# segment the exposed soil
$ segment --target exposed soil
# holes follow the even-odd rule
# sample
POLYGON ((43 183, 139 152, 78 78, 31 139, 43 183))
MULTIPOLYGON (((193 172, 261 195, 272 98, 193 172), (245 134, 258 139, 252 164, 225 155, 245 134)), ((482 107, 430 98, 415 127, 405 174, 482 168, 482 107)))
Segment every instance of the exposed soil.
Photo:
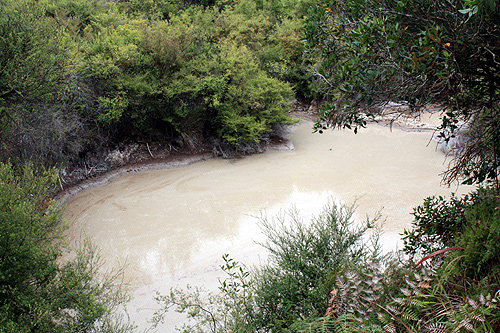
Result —
MULTIPOLYGON (((123 143, 117 148, 98 156, 97 154, 91 158, 92 167, 84 163, 83 167, 70 168, 60 171, 60 189, 56 196, 56 200, 61 205, 74 195, 82 191, 105 184, 122 175, 148 170, 174 168, 217 157, 218 153, 204 145, 186 145, 177 148, 168 143, 155 142, 147 143, 132 142, 130 143, 123 143)), ((258 145, 252 152, 263 152, 269 150, 294 150, 293 142, 285 138, 274 136, 267 141, 258 145)), ((232 158, 238 158, 242 155, 236 155, 232 158)))

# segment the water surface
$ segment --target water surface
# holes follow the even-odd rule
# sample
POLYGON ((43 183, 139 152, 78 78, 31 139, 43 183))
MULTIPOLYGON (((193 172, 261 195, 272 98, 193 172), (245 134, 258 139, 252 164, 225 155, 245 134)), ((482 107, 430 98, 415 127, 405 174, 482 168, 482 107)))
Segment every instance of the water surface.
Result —
MULTIPOLYGON (((411 225, 411 210, 429 195, 447 195, 456 190, 440 186, 441 179, 439 175, 446 167, 445 156, 437 150, 430 133, 405 132, 374 125, 355 134, 349 131, 329 131, 321 135, 311 133, 312 123, 303 122, 294 128, 291 138, 295 145, 294 151, 272 151, 235 160, 213 159, 174 169, 148 171, 121 177, 104 186, 88 190, 74 197, 68 204, 65 215, 70 225, 69 236, 74 241, 84 234, 92 238, 102 249, 102 254, 110 265, 126 261, 128 265, 126 277, 133 287, 134 300, 129 305, 129 315, 143 328, 147 327, 146 321, 158 307, 153 300, 156 291, 166 294, 173 285, 204 284, 216 290, 218 277, 223 276, 218 267, 222 263, 221 254, 226 253, 241 262, 251 265, 265 259, 265 251, 253 241, 262 239, 254 217, 264 212, 271 216, 280 210, 295 207, 306 216, 316 213, 331 198, 350 203, 357 201, 357 216, 361 221, 366 215, 373 216, 381 209, 385 219, 383 243, 386 249, 397 248, 398 233, 411 225)), ((174 316, 159 331, 171 331, 178 318, 174 316)))

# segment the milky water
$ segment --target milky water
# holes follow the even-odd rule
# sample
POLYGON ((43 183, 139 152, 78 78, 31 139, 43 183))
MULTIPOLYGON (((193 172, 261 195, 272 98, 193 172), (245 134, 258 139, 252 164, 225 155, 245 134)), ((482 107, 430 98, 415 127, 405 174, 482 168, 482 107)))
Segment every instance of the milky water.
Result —
MULTIPOLYGON (((329 131, 321 135, 311 133, 312 123, 303 122, 294 128, 290 137, 296 148, 291 151, 272 151, 235 160, 213 159, 174 169, 147 171, 118 178, 106 185, 82 192, 69 201, 65 214, 70 226, 69 237, 74 241, 84 236, 92 238, 102 249, 102 254, 109 266, 127 262, 126 279, 131 284, 134 300, 128 305, 128 314, 142 328, 149 327, 147 321, 159 307, 153 299, 156 292, 166 294, 173 285, 205 285, 216 291, 218 281, 223 275, 219 268, 224 253, 250 266, 265 260, 266 253, 255 241, 263 241, 257 223, 259 215, 273 216, 283 209, 298 209, 306 220, 320 210, 330 199, 357 204, 356 217, 360 221, 381 211, 385 221, 382 242, 387 250, 401 247, 398 234, 411 225, 410 211, 429 195, 448 195, 458 189, 440 186, 440 174, 447 166, 444 154, 438 151, 430 133, 406 132, 374 125, 355 134, 349 131, 329 131)), ((181 318, 172 314, 165 324, 156 330, 163 332, 172 331, 181 318)))

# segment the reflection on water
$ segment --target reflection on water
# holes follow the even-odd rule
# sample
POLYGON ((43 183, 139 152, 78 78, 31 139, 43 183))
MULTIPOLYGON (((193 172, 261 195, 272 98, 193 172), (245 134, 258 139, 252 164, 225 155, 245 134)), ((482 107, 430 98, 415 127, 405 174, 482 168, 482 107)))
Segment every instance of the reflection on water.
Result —
MULTIPOLYGON (((439 174, 446 167, 444 155, 436 151, 428 133, 411 133, 375 126, 361 131, 356 135, 351 132, 333 131, 320 135, 311 133, 311 123, 303 122, 295 128, 291 137, 295 145, 295 151, 272 151, 235 160, 214 159, 175 169, 149 171, 121 177, 104 186, 83 192, 70 201, 65 214, 70 226, 69 237, 76 240, 83 233, 91 237, 102 249, 102 254, 112 266, 117 261, 128 263, 127 278, 133 284, 135 300, 129 306, 130 316, 143 326, 156 307, 153 299, 155 289, 165 294, 173 284, 204 284, 216 289, 222 253, 228 253, 239 262, 256 265, 266 254, 254 241, 261 239, 255 216, 266 210, 270 216, 280 209, 294 206, 307 216, 319 211, 331 196, 349 203, 357 200, 357 216, 374 215, 381 209, 386 220, 384 241, 386 249, 395 248, 399 233, 411 223, 410 211, 428 195, 448 195, 453 189, 441 187, 439 174)), ((172 327, 170 322, 162 331, 172 327)))

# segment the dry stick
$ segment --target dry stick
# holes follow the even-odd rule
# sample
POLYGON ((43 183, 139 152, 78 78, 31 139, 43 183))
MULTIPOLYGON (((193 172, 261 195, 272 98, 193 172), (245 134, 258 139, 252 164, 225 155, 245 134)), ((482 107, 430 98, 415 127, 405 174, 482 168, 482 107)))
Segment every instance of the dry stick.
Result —
POLYGON ((151 151, 148 142, 147 144, 147 148, 152 158, 153 157, 154 157, 151 151))
POLYGON ((61 180, 61 178, 62 177, 58 176, 59 183, 62 191, 63 190, 64 190, 61 180))

